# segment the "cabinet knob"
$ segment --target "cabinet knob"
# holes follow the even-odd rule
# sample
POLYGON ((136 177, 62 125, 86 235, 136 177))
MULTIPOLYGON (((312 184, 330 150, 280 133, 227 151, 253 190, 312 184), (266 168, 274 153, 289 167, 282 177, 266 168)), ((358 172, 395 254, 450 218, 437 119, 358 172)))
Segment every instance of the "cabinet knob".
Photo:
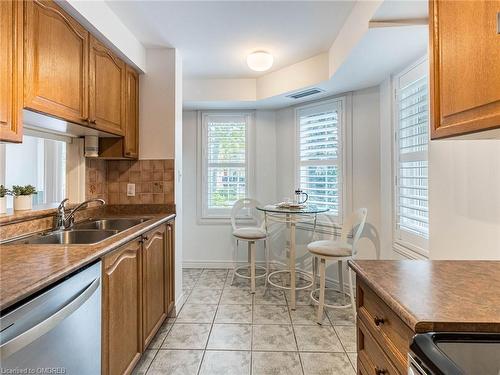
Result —
POLYGON ((149 239, 148 236, 143 236, 143 241, 147 241, 149 239))
POLYGON ((89 120, 89 123, 92 124, 96 124, 96 120, 89 120))
POLYGON ((374 317, 374 322, 376 326, 380 326, 380 325, 384 324, 385 321, 384 318, 381 318, 377 316, 374 317))
POLYGON ((388 371, 386 369, 382 369, 378 367, 375 367, 375 375, 384 375, 388 373, 388 371))

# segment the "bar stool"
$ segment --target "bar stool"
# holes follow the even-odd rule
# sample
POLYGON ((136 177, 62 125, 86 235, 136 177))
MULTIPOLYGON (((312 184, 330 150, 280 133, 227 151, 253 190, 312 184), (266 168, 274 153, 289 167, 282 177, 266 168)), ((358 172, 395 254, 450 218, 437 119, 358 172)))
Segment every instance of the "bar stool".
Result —
POLYGON ((260 204, 256 199, 244 198, 235 202, 232 208, 231 213, 232 234, 236 241, 233 253, 233 261, 234 267, 231 285, 233 284, 235 276, 251 280, 251 292, 255 294, 255 287, 256 279, 264 277, 267 285, 267 275, 269 268, 269 254, 267 246, 267 233, 265 223, 262 219, 261 215, 255 215, 256 209, 260 204), (250 268, 250 276, 244 275, 238 271, 249 266, 237 266, 237 256, 239 241, 246 241, 248 244, 248 261, 250 268), (250 226, 238 227, 236 223, 240 210, 247 210, 249 214, 256 223, 256 226, 250 226), (264 240, 264 247, 266 267, 256 266, 256 241, 264 240), (261 269, 265 271, 264 274, 256 276, 256 269, 261 269))
POLYGON ((309 251, 313 256, 313 274, 314 284, 316 284, 316 273, 318 269, 318 260, 319 262, 320 291, 319 300, 314 297, 315 293, 318 289, 314 289, 311 293, 311 299, 318 305, 317 318, 317 323, 322 324, 324 307, 342 309, 352 308, 356 317, 356 308, 354 300, 354 295, 351 269, 348 266, 349 288, 349 293, 344 293, 343 268, 343 262, 354 258, 357 254, 356 245, 363 230, 364 225, 366 221, 367 212, 367 208, 361 208, 352 213, 348 219, 343 225, 339 241, 331 240, 322 240, 309 243, 307 247, 309 251), (333 260, 338 262, 339 285, 339 292, 343 295, 347 294, 350 298, 350 304, 340 305, 333 305, 325 304, 326 264, 327 260, 333 260), (348 235, 353 231, 353 239, 352 244, 347 241, 348 235))

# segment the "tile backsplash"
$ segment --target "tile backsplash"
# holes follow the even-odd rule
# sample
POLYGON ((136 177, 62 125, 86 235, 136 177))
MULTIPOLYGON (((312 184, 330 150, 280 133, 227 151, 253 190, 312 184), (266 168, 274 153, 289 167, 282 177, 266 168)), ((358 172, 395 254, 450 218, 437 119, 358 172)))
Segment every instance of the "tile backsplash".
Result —
POLYGON ((102 198, 109 204, 174 204, 174 159, 158 160, 137 160, 139 161, 116 160, 86 159, 86 194, 87 198, 102 198), (135 196, 127 196, 127 183, 135 183, 135 196))

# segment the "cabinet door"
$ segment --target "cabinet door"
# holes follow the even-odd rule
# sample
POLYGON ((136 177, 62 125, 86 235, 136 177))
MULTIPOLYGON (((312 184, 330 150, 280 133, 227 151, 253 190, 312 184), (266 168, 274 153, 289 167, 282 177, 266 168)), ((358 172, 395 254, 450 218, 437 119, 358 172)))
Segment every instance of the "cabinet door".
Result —
POLYGON ((105 256, 103 260, 103 270, 102 323, 103 327, 102 348, 102 375, 129 374, 141 356, 142 344, 142 274, 141 241, 134 240, 115 251, 105 256))
POLYGON ((10 1, 0 1, 0 141, 17 142, 22 142, 22 121, 21 114, 23 89, 22 84, 23 72, 22 74, 23 19, 23 2, 10 1))
POLYGON ((139 120, 138 116, 139 112, 139 77, 135 70, 128 66, 127 65, 126 72, 126 111, 125 122, 126 120, 124 143, 124 156, 130 158, 138 158, 139 130, 138 128, 139 120))
POLYGON ((52 1, 25 1, 25 21, 24 30, 25 34, 24 55, 24 107, 64 119, 73 122, 87 124, 88 112, 88 56, 89 34, 85 29, 52 1))
POLYGON ((166 317, 165 289, 166 239, 166 233, 165 226, 163 225, 149 232, 144 236, 143 251, 143 333, 144 347, 148 347, 147 346, 166 317))
POLYGON ((431 112, 431 135, 432 139, 474 132, 500 127, 500 45, 499 24, 500 0, 453 1, 431 0, 429 9, 430 33, 431 112))
POLYGON ((165 295, 166 309, 168 315, 173 309, 175 305, 175 236, 174 238, 175 230, 175 226, 174 222, 168 222, 167 225, 167 230, 166 239, 167 243, 166 264, 166 276, 165 289, 166 297, 165 295))
POLYGON ((91 36, 90 47, 90 94, 89 117, 90 125, 96 129, 119 135, 124 135, 125 119, 125 73, 126 67, 125 63, 112 53, 112 51, 97 40, 91 36))

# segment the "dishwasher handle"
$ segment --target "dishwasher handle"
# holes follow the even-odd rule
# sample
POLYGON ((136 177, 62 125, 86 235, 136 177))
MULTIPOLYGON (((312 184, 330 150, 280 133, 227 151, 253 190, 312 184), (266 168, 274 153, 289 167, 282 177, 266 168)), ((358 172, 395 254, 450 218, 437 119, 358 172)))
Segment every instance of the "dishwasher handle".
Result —
POLYGON ((25 347, 43 335, 50 331, 84 304, 94 293, 98 288, 100 284, 100 277, 98 277, 84 290, 74 299, 62 308, 38 324, 8 341, 0 346, 0 360, 4 360, 8 357, 25 347))

